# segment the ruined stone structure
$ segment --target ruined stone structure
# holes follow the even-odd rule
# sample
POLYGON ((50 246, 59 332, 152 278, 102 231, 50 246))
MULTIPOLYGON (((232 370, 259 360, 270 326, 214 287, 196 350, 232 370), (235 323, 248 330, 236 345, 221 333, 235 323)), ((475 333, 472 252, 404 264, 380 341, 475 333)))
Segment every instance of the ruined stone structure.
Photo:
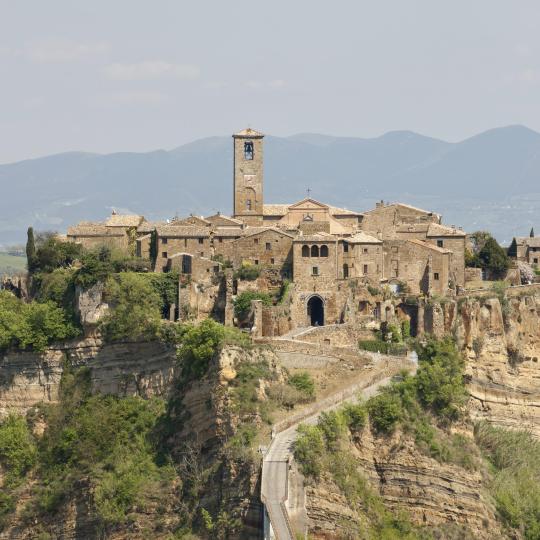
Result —
MULTIPOLYGON (((297 327, 337 324, 369 315, 384 321, 390 319, 383 296, 396 292, 421 297, 454 295, 465 282, 465 261, 466 234, 459 227, 443 225, 441 215, 400 203, 377 203, 375 208, 364 213, 335 207, 308 197, 293 204, 264 204, 264 174, 263 133, 248 128, 233 135, 233 218, 218 213, 206 217, 193 215, 152 224, 140 216, 113 215, 103 223, 82 223, 68 230, 68 239, 90 248, 104 244, 126 249, 143 258, 152 258, 155 272, 177 272, 182 275, 184 286, 177 312, 199 316, 216 315, 216 309, 222 310, 218 318, 232 324, 231 300, 242 291, 263 291, 274 295, 289 281, 286 303, 281 297, 274 307, 259 306, 257 313, 263 327, 256 330, 262 335, 275 335, 297 327), (255 267, 257 276, 245 282, 238 270, 248 266, 255 267)), ((516 244, 517 256, 525 258, 536 252, 535 238, 516 244)))

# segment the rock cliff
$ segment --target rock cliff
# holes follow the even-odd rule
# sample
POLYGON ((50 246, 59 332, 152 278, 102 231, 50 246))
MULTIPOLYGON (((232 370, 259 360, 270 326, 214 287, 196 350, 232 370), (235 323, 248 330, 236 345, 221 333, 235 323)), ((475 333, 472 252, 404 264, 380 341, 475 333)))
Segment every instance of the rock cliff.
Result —
POLYGON ((78 367, 86 366, 91 368, 92 387, 94 392, 107 393, 122 396, 166 396, 176 373, 175 352, 173 348, 160 342, 129 342, 105 344, 99 339, 88 338, 81 340, 52 346, 43 354, 28 352, 8 352, 0 357, 0 417, 12 412, 23 414, 38 403, 56 402, 62 373, 66 364, 78 367))

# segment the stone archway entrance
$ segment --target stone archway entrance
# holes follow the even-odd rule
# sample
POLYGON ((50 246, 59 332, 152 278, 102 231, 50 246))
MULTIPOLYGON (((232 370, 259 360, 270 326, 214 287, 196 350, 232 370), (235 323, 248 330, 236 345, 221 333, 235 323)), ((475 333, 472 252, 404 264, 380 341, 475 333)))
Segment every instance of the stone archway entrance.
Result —
POLYGON ((316 295, 311 297, 308 301, 307 306, 307 313, 311 326, 324 326, 324 304, 322 298, 316 295))

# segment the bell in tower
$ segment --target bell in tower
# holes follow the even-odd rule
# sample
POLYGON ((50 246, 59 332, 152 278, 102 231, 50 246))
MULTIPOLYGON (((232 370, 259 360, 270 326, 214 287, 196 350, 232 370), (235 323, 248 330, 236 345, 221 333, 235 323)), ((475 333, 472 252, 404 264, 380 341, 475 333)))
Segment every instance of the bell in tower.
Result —
POLYGON ((248 128, 233 135, 234 147, 234 217, 241 220, 250 225, 261 225, 263 220, 263 134, 252 129, 248 128))

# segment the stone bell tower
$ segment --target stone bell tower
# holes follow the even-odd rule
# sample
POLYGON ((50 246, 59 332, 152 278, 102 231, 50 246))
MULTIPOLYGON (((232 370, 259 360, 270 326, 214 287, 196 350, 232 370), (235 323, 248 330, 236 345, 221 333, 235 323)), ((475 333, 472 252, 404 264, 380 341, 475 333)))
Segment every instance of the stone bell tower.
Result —
POLYGON ((234 217, 242 220, 249 225, 261 225, 263 220, 263 134, 254 130, 247 128, 233 135, 234 147, 234 217))

